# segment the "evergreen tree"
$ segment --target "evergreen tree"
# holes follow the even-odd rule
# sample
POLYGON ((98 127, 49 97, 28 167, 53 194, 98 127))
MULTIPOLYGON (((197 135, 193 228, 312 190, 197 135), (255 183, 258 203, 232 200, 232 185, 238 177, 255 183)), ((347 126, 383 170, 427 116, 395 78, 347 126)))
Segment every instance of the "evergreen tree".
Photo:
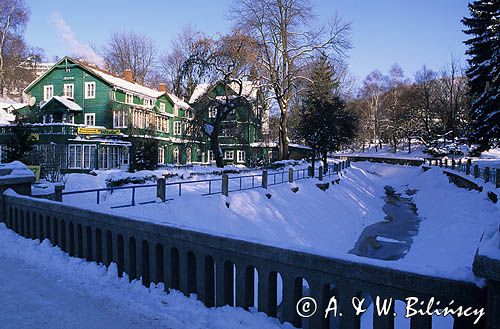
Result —
POLYGON ((500 137, 500 11, 500 1, 478 0, 469 4, 471 18, 465 18, 461 21, 469 28, 464 33, 473 36, 464 43, 469 47, 467 54, 471 57, 468 61, 470 66, 466 73, 469 79, 470 93, 472 100, 470 113, 471 123, 471 139, 479 145, 479 150, 484 150, 497 145, 500 137))
POLYGON ((356 128, 356 119, 346 111, 344 103, 334 92, 337 88, 339 82, 335 79, 333 67, 326 56, 321 56, 313 66, 311 77, 311 82, 308 84, 302 104, 301 113, 301 121, 299 125, 299 134, 312 149, 312 165, 314 169, 316 157, 319 154, 326 165, 327 156, 327 152, 339 150, 341 146, 346 144, 354 137, 356 128))
POLYGON ((11 133, 6 143, 6 156, 5 161, 8 162, 16 161, 20 161, 26 164, 32 164, 33 161, 31 152, 33 149, 34 141, 34 137, 30 126, 26 124, 25 119, 21 116, 16 116, 15 126, 12 126, 11 133))

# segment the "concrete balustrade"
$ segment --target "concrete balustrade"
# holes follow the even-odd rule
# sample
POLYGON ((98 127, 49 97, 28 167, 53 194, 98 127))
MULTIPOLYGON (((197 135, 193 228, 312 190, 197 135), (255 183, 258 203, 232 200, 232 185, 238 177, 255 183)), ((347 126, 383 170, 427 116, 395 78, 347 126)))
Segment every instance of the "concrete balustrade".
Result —
MULTIPOLYGON (((359 322, 352 309, 351 298, 362 293, 372 296, 388 296, 401 300, 408 296, 415 296, 425 300, 434 297, 444 301, 454 299, 456 304, 480 307, 485 304, 485 293, 475 285, 414 274, 368 265, 355 263, 243 241, 209 235, 76 208, 55 202, 13 195, 4 195, 4 204, 7 210, 6 225, 27 238, 38 239, 49 238, 52 243, 71 255, 108 266, 116 262, 119 276, 127 274, 130 280, 140 278, 145 287, 155 283, 164 283, 166 289, 178 289, 185 294, 196 293, 199 299, 208 307, 228 305, 246 308, 255 307, 271 316, 281 315, 280 320, 299 327, 308 322, 310 328, 329 328, 330 321, 340 321, 342 328, 355 328, 359 322), (307 295, 315 298, 320 309, 315 315, 307 319, 300 318, 295 309, 297 301, 305 295, 303 281, 309 286, 307 295), (332 295, 336 295, 343 317, 335 319, 324 319, 324 312, 332 295), (278 292, 278 277, 283 281, 283 290, 278 292), (282 293, 282 304, 277 304, 277 293, 282 293), (258 300, 255 306, 254 299, 257 294, 258 300), (255 276, 259 279, 256 285, 255 276)), ((374 329, 391 328, 395 318, 390 317, 374 318, 374 329)), ((429 318, 412 318, 411 329, 424 328, 431 323, 429 318)), ((468 328, 468 322, 455 325, 455 329, 468 328)))

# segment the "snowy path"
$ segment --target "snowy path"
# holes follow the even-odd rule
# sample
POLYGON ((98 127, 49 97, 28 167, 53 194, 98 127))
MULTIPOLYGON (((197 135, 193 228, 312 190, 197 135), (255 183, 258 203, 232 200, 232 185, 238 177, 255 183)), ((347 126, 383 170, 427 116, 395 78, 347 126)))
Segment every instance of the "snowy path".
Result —
POLYGON ((250 328, 267 329, 290 328, 292 326, 279 324, 278 320, 270 318, 262 313, 253 314, 238 308, 225 307, 208 309, 194 298, 188 298, 176 291, 166 294, 162 285, 148 289, 136 281, 129 283, 128 277, 118 278, 116 274, 116 266, 112 265, 109 270, 102 266, 71 257, 54 247, 46 240, 42 243, 20 237, 0 223, 0 328, 18 329, 23 328, 49 328, 122 329, 145 328, 178 329, 233 328, 237 329, 250 328))
POLYGON ((153 318, 149 315, 133 309, 127 309, 125 313, 123 308, 113 303, 110 299, 103 296, 92 296, 81 290, 72 283, 61 280, 54 282, 54 278, 48 277, 17 259, 0 258, 1 269, 0 274, 0 281, 2 285, 0 296, 0 304, 2 323, 1 328, 146 328, 159 326, 161 322, 157 317, 153 318))

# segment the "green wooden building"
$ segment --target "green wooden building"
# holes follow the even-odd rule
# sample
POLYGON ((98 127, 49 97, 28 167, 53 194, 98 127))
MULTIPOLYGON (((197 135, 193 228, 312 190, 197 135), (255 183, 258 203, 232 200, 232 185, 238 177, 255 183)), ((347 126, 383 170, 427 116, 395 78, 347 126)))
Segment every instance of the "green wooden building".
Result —
MULTIPOLYGON (((134 83, 131 70, 126 70, 121 77, 91 65, 77 61, 69 57, 65 57, 25 88, 24 92, 30 99, 30 108, 23 114, 30 118, 30 125, 36 140, 35 153, 41 156, 40 164, 52 163, 54 156, 62 163, 61 168, 72 171, 88 171, 96 169, 128 169, 131 164, 134 139, 140 138, 159 140, 158 157, 158 165, 171 164, 210 163, 213 157, 206 141, 201 140, 195 141, 187 138, 185 132, 192 119, 191 105, 167 91, 165 84, 159 84, 158 90, 134 83)), ((224 132, 220 139, 225 161, 229 164, 244 164, 265 163, 271 161, 275 152, 262 141, 266 123, 267 109, 261 94, 256 86, 250 82, 244 82, 244 92, 254 105, 252 111, 244 110, 233 112, 224 124, 224 132)), ((191 102, 210 93, 219 93, 218 86, 199 85, 189 101, 191 102)), ((0 151, 11 133, 12 125, 4 124, 0 126, 0 151)))

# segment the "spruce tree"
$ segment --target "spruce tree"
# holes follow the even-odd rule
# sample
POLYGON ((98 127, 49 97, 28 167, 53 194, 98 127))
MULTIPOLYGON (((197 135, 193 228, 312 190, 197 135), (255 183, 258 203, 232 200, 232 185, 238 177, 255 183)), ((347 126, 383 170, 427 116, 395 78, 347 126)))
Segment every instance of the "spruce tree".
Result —
POLYGON ((482 151, 499 144, 500 132, 500 10, 500 1, 479 0, 473 2, 468 5, 471 17, 462 19, 463 24, 468 28, 464 32, 472 37, 464 43, 469 47, 467 53, 470 57, 468 61, 470 66, 466 73, 469 80, 470 94, 472 101, 470 112, 471 126, 471 140, 479 145, 478 150, 482 151))
POLYGON ((11 128, 11 133, 9 136, 5 146, 6 148, 5 162, 20 161, 26 164, 33 164, 33 157, 32 152, 34 145, 35 138, 32 133, 31 126, 26 123, 26 119, 21 116, 16 116, 15 124, 11 128))
POLYGON ((350 115, 346 110, 343 102, 334 92, 338 87, 339 82, 335 77, 333 68, 326 56, 321 56, 313 65, 311 76, 311 82, 308 84, 302 104, 301 113, 301 121, 299 125, 299 134, 312 149, 313 156, 312 161, 313 167, 317 155, 320 155, 326 165, 327 152, 338 150, 341 146, 346 144, 354 137, 355 131, 355 118, 350 115))

